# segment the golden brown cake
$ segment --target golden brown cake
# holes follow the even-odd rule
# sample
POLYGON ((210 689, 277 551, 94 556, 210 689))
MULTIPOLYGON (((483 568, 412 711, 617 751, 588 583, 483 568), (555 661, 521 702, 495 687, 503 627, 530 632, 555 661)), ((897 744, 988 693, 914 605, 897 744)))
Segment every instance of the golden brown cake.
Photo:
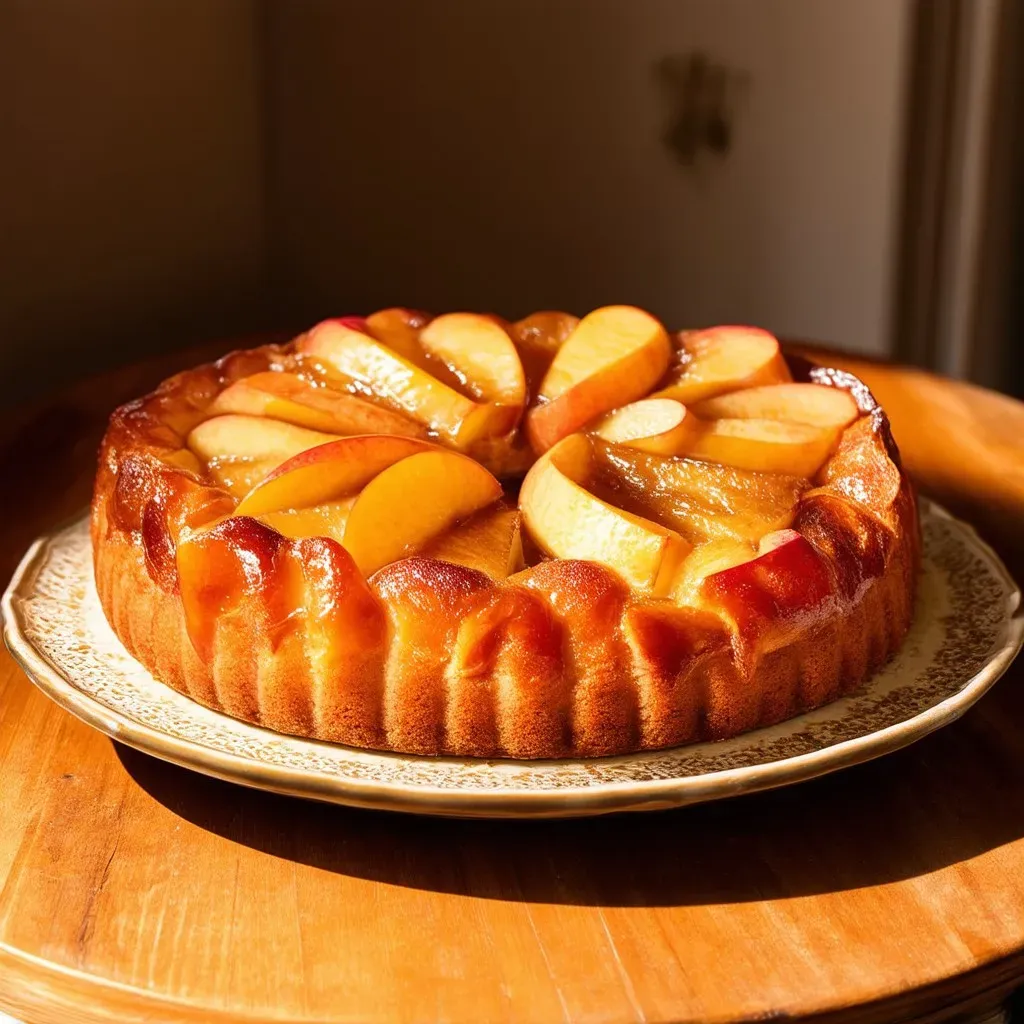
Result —
POLYGON ((493 316, 459 313, 434 318, 402 308, 322 323, 289 344, 242 351, 176 377, 114 413, 102 446, 91 516, 96 584, 108 620, 129 651, 158 679, 205 705, 278 731, 369 748, 415 753, 527 758, 616 754, 726 737, 815 708, 858 686, 898 648, 910 624, 920 544, 916 505, 883 412, 856 377, 783 357, 775 337, 754 328, 722 327, 670 335, 649 313, 618 305, 576 317, 542 312, 512 325, 493 316))

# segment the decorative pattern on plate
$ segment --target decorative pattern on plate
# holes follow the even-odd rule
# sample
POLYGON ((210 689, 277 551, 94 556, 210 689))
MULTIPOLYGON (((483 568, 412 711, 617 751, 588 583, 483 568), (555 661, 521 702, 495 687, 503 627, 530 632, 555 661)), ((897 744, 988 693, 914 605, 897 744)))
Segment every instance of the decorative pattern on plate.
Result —
POLYGON ((724 741, 611 758, 552 761, 494 761, 465 758, 429 758, 361 750, 277 734, 209 710, 155 681, 125 650, 108 626, 95 592, 86 517, 31 548, 4 598, 5 639, 31 678, 58 703, 112 737, 155 755, 239 783, 335 802, 430 813, 494 816, 557 816, 677 806, 799 781, 897 749, 960 716, 1006 669, 1024 640, 1020 592, 995 554, 967 527, 930 502, 922 502, 923 564, 915 620, 899 654, 860 691, 791 720, 724 741))

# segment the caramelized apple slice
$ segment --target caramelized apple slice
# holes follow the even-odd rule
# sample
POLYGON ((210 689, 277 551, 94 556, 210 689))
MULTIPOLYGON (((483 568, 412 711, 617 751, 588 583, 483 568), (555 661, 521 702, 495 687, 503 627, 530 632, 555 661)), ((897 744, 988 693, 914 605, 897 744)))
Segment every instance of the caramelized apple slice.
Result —
POLYGON ((453 313, 437 317, 423 328, 419 336, 419 342, 427 352, 456 371, 480 401, 522 409, 526 401, 526 384, 521 361, 511 338, 498 322, 491 317, 468 313, 453 313))
POLYGON ((602 500, 587 489, 586 482, 592 477, 593 442, 583 434, 573 434, 561 441, 535 464, 525 478, 520 493, 520 506, 532 538, 545 553, 558 558, 590 560, 604 564, 616 571, 634 587, 659 595, 670 592, 678 566, 691 547, 677 532, 602 500))
POLYGON ((441 451, 438 447, 422 440, 391 435, 362 435, 337 439, 303 452, 279 465, 262 483, 245 496, 236 509, 236 514, 260 517, 290 509, 309 508, 354 495, 378 474, 400 460, 425 451, 441 451))
POLYGON ((229 456, 240 458, 279 458, 283 460, 313 446, 337 439, 337 435, 312 430, 291 424, 274 420, 242 415, 223 415, 210 418, 193 429, 187 440, 188 447, 200 458, 206 460, 229 456))
POLYGON ((262 523, 275 529, 286 537, 297 539, 323 536, 332 538, 341 544, 350 510, 355 500, 354 496, 336 501, 326 502, 311 507, 286 509, 280 511, 264 513, 258 517, 262 523))
POLYGON ((513 324, 511 329, 513 338, 519 353, 530 392, 535 393, 557 352, 579 324, 579 318, 563 312, 543 311, 533 314, 513 324))
POLYGON ((635 514, 650 519, 678 532, 694 545, 718 539, 755 542, 767 533, 788 526, 792 520, 797 501, 809 483, 802 478, 752 471, 684 458, 671 458, 595 441, 595 452, 590 487, 599 496, 635 514))
POLYGON ((411 455, 379 473, 362 490, 349 513, 343 543, 363 573, 368 576, 390 563, 415 553, 427 543, 479 510, 502 498, 501 484, 476 461, 451 451, 433 450, 411 455))
POLYGON ((816 609, 834 599, 835 583, 825 560, 799 532, 788 529, 765 536, 759 546, 757 557, 707 576, 701 587, 701 595, 707 603, 716 605, 732 623, 743 649, 750 651, 771 651, 789 641, 807 622, 816 609))
POLYGON ((419 341, 420 330, 430 321, 430 316, 425 313, 400 307, 392 307, 375 312, 365 319, 365 332, 388 346, 392 350, 413 363, 420 364, 422 351, 419 341))
POLYGON ((496 476, 503 479, 513 478, 521 478, 535 461, 535 457, 525 440, 520 434, 510 436, 485 439, 473 445, 470 454, 496 476))
POLYGON ((799 423, 757 419, 720 419, 706 424, 686 447, 686 454, 691 457, 745 469, 812 478, 838 443, 839 427, 817 427, 799 423))
POLYGON ((358 325, 350 325, 381 342, 397 354, 459 394, 465 394, 474 397, 465 377, 451 367, 443 360, 428 352, 421 341, 422 330, 433 318, 426 313, 401 307, 393 307, 373 313, 358 325))
POLYGON ((665 455, 676 454, 692 443, 701 426, 682 404, 670 399, 647 399, 632 403, 603 416, 592 425, 590 431, 607 441, 665 455))
POLYGON ((655 397, 673 398, 688 405, 725 392, 790 381, 791 377, 775 337, 768 332, 752 327, 722 326, 699 331, 685 332, 680 336, 683 363, 669 385, 656 393, 655 397))
POLYGON ((278 465, 301 452, 337 439, 337 435, 312 430, 277 420, 241 415, 223 415, 206 420, 191 431, 187 441, 188 447, 206 463, 209 471, 219 484, 237 496, 243 495, 264 478, 278 465))
POLYGON ((520 531, 521 513, 516 509, 499 505, 481 510, 427 544, 420 553, 424 556, 465 566, 484 573, 495 579, 502 579, 522 568, 523 555, 520 531))
POLYGON ((734 392, 706 400, 695 405, 692 410, 701 419, 770 419, 830 428, 845 428, 859 416, 858 407, 850 393, 842 389, 811 383, 786 383, 772 386, 762 386, 734 392))
POLYGON ((695 603, 703 580, 708 576, 751 560, 758 554, 751 541, 723 538, 698 545, 685 560, 676 581, 673 596, 680 603, 695 603))
POLYGON ((406 416, 335 388, 315 384, 291 373, 267 371, 237 381, 221 392, 209 408, 212 414, 237 413, 281 419, 310 429, 345 435, 372 433, 389 433, 407 436, 426 436, 424 428, 406 416))
POLYGON ((671 356, 671 346, 663 326, 647 313, 630 306, 609 306, 587 314, 557 352, 539 387, 539 403, 526 416, 527 435, 534 450, 541 453, 603 413, 645 396, 665 373, 671 356))
POLYGON ((298 344, 300 353, 316 357, 345 378, 396 404, 410 416, 459 447, 467 447, 478 439, 507 433, 515 426, 521 412, 518 408, 479 403, 437 379, 434 375, 370 336, 339 321, 325 321, 312 329, 298 344))

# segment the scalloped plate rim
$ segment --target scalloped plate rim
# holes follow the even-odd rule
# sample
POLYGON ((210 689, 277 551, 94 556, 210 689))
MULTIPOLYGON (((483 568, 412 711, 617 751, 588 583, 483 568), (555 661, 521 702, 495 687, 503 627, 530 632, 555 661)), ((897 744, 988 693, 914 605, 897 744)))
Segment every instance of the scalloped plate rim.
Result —
MULTIPOLYGON (((344 805, 421 814, 462 817, 571 817, 630 811, 667 809, 762 791, 802 782, 894 752, 955 721, 984 695, 1004 673, 1024 644, 1024 612, 1020 590, 999 557, 972 527, 929 499, 921 499, 922 516, 934 516, 953 524, 961 542, 983 557, 1005 588, 1004 643, 960 689, 909 718, 814 750, 773 760, 698 774, 640 780, 607 781, 588 786, 567 786, 549 789, 502 787, 462 789, 425 784, 336 777, 265 762, 186 739, 133 720, 81 690, 26 637, 24 618, 18 606, 42 569, 46 552, 59 536, 82 521, 80 514, 32 543, 15 572, 0 603, 7 649, 31 681, 60 707, 107 736, 157 758, 226 781, 276 793, 344 805)), ((356 751, 362 755, 417 762, 534 764, 583 766, 611 759, 575 758, 521 763, 510 759, 436 758, 375 751, 356 751)), ((347 750, 346 746, 298 737, 289 738, 334 751, 347 750)), ((245 726, 273 738, 280 734, 245 722, 245 726)), ((616 756, 618 762, 652 753, 616 756)), ((231 716, 204 709, 233 723, 231 716)), ((786 721, 795 726, 804 715, 786 721)))

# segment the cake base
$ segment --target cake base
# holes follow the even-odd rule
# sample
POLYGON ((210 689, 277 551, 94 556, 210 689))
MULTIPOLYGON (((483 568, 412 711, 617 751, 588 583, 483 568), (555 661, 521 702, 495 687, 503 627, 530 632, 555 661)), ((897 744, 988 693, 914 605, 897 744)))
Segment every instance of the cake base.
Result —
POLYGON ((908 744, 955 719, 983 695, 1008 666, 1024 640, 1020 593, 996 555, 968 528, 931 503, 922 502, 923 558, 913 622, 898 654, 855 693, 785 722, 723 741, 613 758, 529 761, 430 758, 373 752, 273 733, 209 709, 159 683, 128 654, 107 623, 93 584, 91 548, 85 519, 36 543, 26 556, 3 600, 6 642, 33 681, 63 707, 120 742, 196 770, 242 784, 330 802, 394 810, 464 816, 555 817, 679 806, 793 783, 878 756, 908 744))

